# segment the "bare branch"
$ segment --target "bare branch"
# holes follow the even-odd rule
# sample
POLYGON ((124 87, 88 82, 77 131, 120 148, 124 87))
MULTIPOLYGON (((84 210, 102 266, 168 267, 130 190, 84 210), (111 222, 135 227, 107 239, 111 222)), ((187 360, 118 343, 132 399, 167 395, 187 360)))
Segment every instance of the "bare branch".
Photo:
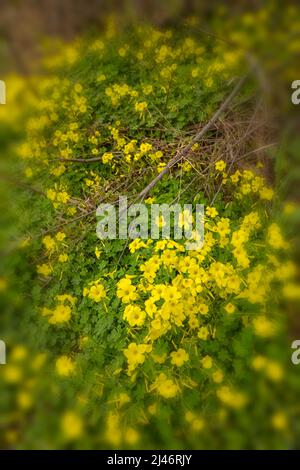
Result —
POLYGON ((194 144, 199 142, 202 138, 211 128, 231 102, 243 85, 246 79, 246 75, 245 77, 241 78, 235 87, 219 108, 212 117, 207 123, 194 137, 188 145, 187 145, 174 156, 160 173, 140 192, 138 198, 144 198, 163 177, 168 171, 170 169, 189 153, 191 149, 194 144))

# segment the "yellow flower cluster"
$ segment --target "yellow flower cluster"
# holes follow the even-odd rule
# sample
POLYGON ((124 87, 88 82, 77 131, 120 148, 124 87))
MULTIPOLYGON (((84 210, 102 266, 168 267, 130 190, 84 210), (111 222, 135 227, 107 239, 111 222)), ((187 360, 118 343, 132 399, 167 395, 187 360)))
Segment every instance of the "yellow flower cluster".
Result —
MULTIPOLYGON (((171 366, 175 366, 175 370, 188 370, 191 366, 191 348, 197 350, 200 344, 218 337, 218 325, 225 321, 224 317, 244 317, 243 320, 251 325, 256 336, 264 338, 272 336, 277 332, 276 322, 265 313, 265 308, 261 308, 261 313, 252 314, 255 305, 260 304, 265 307, 272 284, 283 277, 288 279, 294 275, 295 271, 288 263, 283 273, 282 269, 270 269, 270 265, 278 263, 271 249, 279 250, 288 248, 276 223, 267 227, 267 215, 256 210, 252 210, 238 220, 220 216, 218 209, 210 207, 206 209, 205 226, 205 241, 203 247, 197 251, 185 251, 183 243, 167 240, 148 240, 134 239, 128 247, 132 254, 139 253, 140 262, 139 266, 140 276, 127 275, 117 283, 117 295, 123 305, 123 318, 132 333, 139 341, 131 342, 124 352, 127 363, 127 373, 134 378, 138 370, 145 362, 164 366, 163 371, 158 367, 156 380, 149 386, 149 392, 154 391, 164 399, 176 398, 188 376, 179 380, 171 373, 171 366), (185 332, 181 347, 168 353, 158 350, 159 338, 170 338, 183 328, 185 332), (263 255, 265 262, 253 251, 258 239, 269 242, 270 250, 263 255), (248 310, 245 311, 244 301, 248 301, 248 310)), ((234 389, 226 383, 216 390, 216 395, 223 404, 230 408, 242 408, 248 400, 245 394, 234 389)), ((216 385, 224 381, 224 374, 211 355, 204 355, 200 361, 203 370, 208 372, 211 379, 216 385)), ((280 377, 280 372, 272 361, 268 365, 267 377, 280 377)), ((251 170, 246 170, 238 177, 253 182, 258 178, 251 170)), ((184 217, 184 212, 179 222, 184 224, 193 222, 184 217)), ((264 184, 263 179, 258 186, 262 188, 264 184)), ((236 196, 238 201, 241 195, 237 191, 236 196)), ((225 170, 222 164, 219 171, 225 170)))
POLYGON ((51 188, 47 190, 47 198, 53 203, 53 207, 56 209, 62 204, 66 204, 70 201, 70 196, 67 191, 63 190, 59 190, 56 188, 51 188))
POLYGON ((254 195, 258 195, 261 200, 267 201, 271 201, 274 196, 274 191, 270 187, 266 186, 264 177, 258 175, 251 170, 246 169, 242 171, 238 170, 229 177, 229 179, 227 173, 223 173, 223 183, 231 182, 234 186, 238 184, 236 191, 236 196, 238 199, 242 199, 246 196, 254 195))
MULTIPOLYGON (((50 325, 57 325, 59 345, 67 327, 71 334, 53 363, 55 386, 47 389, 46 401, 55 411, 57 391, 62 392, 61 403, 68 401, 76 388, 74 409, 67 405, 60 416, 60 438, 86 444, 85 433, 94 432, 94 425, 101 423, 105 436, 96 436, 96 446, 103 439, 114 446, 135 446, 139 439, 139 427, 149 425, 149 436, 153 431, 152 422, 165 416, 166 436, 175 421, 192 430, 192 435, 207 429, 213 436, 215 419, 206 419, 215 410, 216 426, 236 425, 236 419, 253 397, 242 389, 238 370, 252 344, 265 346, 281 330, 270 293, 274 287, 287 298, 298 301, 300 290, 294 279, 298 271, 292 263, 279 261, 283 251, 289 248, 279 225, 268 217, 274 193, 258 170, 239 162, 238 169, 231 174, 232 165, 223 158, 210 163, 211 176, 225 193, 218 192, 205 209, 205 239, 202 249, 186 251, 186 241, 134 239, 118 267, 107 273, 116 252, 103 242, 103 250, 79 241, 73 253, 70 247, 78 241, 75 232, 67 241, 68 231, 42 236, 43 255, 37 271, 45 285, 51 282, 49 291, 55 301, 40 311, 50 325), (82 289, 83 300, 75 311, 76 298, 69 294, 57 295, 57 283, 70 286, 76 269, 74 292, 82 289), (94 411, 92 420, 84 410, 87 403, 94 411), (107 342, 94 346, 101 333, 107 342), (91 282, 87 278, 94 268, 97 273, 91 282), (83 285, 78 287, 77 275, 80 271, 83 285), (93 322, 97 323, 94 339, 93 322)), ((96 63, 100 56, 104 60, 90 80, 92 87, 67 71, 68 80, 55 77, 57 71, 37 85, 37 90, 45 99, 30 98, 37 113, 25 123, 29 139, 16 147, 27 177, 35 181, 47 174, 46 195, 56 211, 58 226, 64 226, 77 211, 85 215, 104 192, 110 199, 116 178, 125 183, 134 175, 153 177, 189 138, 189 127, 212 114, 213 106, 209 98, 218 88, 219 81, 230 83, 230 77, 238 75, 238 65, 243 55, 240 50, 226 50, 226 46, 215 44, 208 48, 197 39, 187 38, 170 41, 172 33, 139 28, 135 51, 127 40, 112 47, 111 41, 116 35, 116 27, 112 22, 103 38, 86 47, 86 51, 96 63), (203 96, 207 93, 207 101, 201 117, 189 100, 200 83, 203 96), (130 64, 137 59, 144 64, 138 78, 130 76, 130 64), (116 63, 128 68, 128 78, 115 72, 115 63, 111 68, 112 54, 116 63), (91 165, 77 165, 67 160, 95 157, 91 165)), ((11 363, 1 370, 1 379, 13 389, 18 387, 15 400, 18 410, 29 411, 35 402, 35 380, 25 380, 24 363, 30 352, 19 346, 10 352, 11 363)), ((266 356, 250 354, 249 382, 262 379, 266 387, 280 385, 287 372, 279 362, 266 356)), ((171 192, 177 190, 178 174, 185 185, 200 162, 202 144, 193 144, 190 159, 181 161, 161 184, 171 192)), ((79 41, 73 46, 66 46, 47 67, 65 67, 69 64, 82 69, 80 52, 86 43, 79 41)), ((288 430, 288 415, 270 406, 269 425, 281 432, 288 430)), ((177 221, 180 227, 190 228, 195 220, 184 210, 177 221)), ((151 204, 167 195, 157 186, 145 203, 151 204)), ((11 420, 13 429, 24 429, 14 414, 3 419, 11 420)), ((38 369, 44 362, 43 356, 35 356, 30 367, 38 369)), ((167 221, 158 216, 157 227, 164 227, 167 221)), ((290 203, 284 210, 285 215, 296 209, 290 203)), ((4 278, 0 282, 0 289, 9 289, 4 278)), ((42 376, 39 386, 51 383, 42 376)), ((202 193, 196 195, 195 201, 204 198, 202 193)), ((233 42, 242 43, 236 36, 233 42)))
POLYGON ((53 309, 46 308, 46 307, 42 308, 41 313, 42 315, 47 317, 50 324, 56 324, 65 323, 70 321, 72 313, 72 308, 74 307, 77 300, 75 297, 68 294, 64 294, 56 296, 56 299, 58 302, 57 306, 53 309))
POLYGON ((60 252, 60 250, 64 250, 67 246, 65 242, 66 234, 63 232, 57 232, 57 234, 53 237, 49 235, 43 236, 42 243, 45 248, 46 252, 46 256, 48 257, 48 263, 44 263, 40 265, 37 265, 37 272, 43 276, 48 277, 53 271, 52 261, 57 261, 60 263, 65 263, 69 260, 69 255, 64 252, 60 252))

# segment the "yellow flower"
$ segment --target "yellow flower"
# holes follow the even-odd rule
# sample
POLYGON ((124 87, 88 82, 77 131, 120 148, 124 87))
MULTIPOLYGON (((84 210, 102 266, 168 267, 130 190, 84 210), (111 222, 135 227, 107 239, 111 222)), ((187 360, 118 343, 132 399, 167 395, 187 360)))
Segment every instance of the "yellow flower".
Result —
POLYGON ((249 267, 250 263, 246 250, 242 247, 238 247, 233 250, 233 254, 237 261, 238 265, 244 268, 245 268, 249 267))
POLYGON ((118 55, 119 53, 120 57, 125 57, 127 55, 128 47, 129 46, 125 47, 127 46, 123 47, 118 50, 118 55))
POLYGON ((161 364, 162 364, 166 361, 167 357, 167 353, 163 353, 161 354, 152 354, 153 359, 156 363, 161 364))
POLYGON ((61 422, 61 428, 64 435, 68 440, 75 440, 81 437, 83 433, 83 424, 82 420, 79 416, 79 415, 72 411, 67 411, 63 416, 61 422))
POLYGON ((264 369, 267 363, 267 359, 264 357, 260 355, 254 357, 251 364, 254 369, 259 371, 260 370, 264 369))
POLYGON ((154 256, 140 266, 140 270, 143 271, 143 275, 149 282, 153 282, 154 279, 156 275, 156 273, 159 268, 159 258, 156 256, 154 256))
POLYGON ((182 170, 182 171, 186 172, 190 172, 192 169, 192 165, 189 161, 185 161, 185 162, 180 165, 180 166, 182 170))
POLYGON ((269 337, 273 336, 276 330, 274 323, 269 320, 264 316, 259 316, 253 320, 253 324, 255 332, 258 336, 265 337, 269 337))
POLYGON ((139 238, 135 238, 129 245, 129 249, 131 253, 135 253, 138 250, 142 248, 147 248, 147 246, 145 242, 139 238))
POLYGON ((282 380, 283 376, 284 375, 282 366, 278 363, 274 361, 269 360, 266 364, 265 371, 266 374, 269 379, 275 382, 278 382, 282 380))
POLYGON ((17 398, 17 402, 20 408, 24 410, 25 410, 29 409, 32 405, 33 401, 31 396, 28 392, 22 391, 18 393, 17 398))
POLYGON ((52 201, 54 201, 56 198, 57 194, 55 190, 51 189, 47 190, 46 194, 48 199, 52 201))
POLYGON ((221 219, 217 224, 216 230, 219 234, 222 238, 223 237, 227 236, 230 232, 230 220, 227 218, 221 218, 221 219))
POLYGON ((149 414, 151 415, 155 415, 157 412, 157 404, 155 403, 156 404, 149 405, 148 410, 149 414))
POLYGON ((278 430, 279 431, 284 431, 288 429, 288 421, 286 416, 283 412, 279 411, 278 410, 271 418, 271 423, 274 429, 278 430))
POLYGON ((147 349, 147 345, 143 344, 130 343, 128 347, 124 350, 124 354, 127 359, 128 363, 129 369, 130 370, 134 369, 136 366, 143 363, 145 359, 145 353, 147 349))
POLYGON ((170 355, 172 364, 177 366, 180 367, 186 362, 189 360, 189 356, 187 352, 183 349, 181 348, 176 351, 172 352, 170 355))
POLYGON ((106 76, 104 74, 100 74, 97 78, 97 82, 102 82, 106 80, 106 76))
POLYGON ((242 393, 235 390, 234 390, 228 386, 223 385, 217 392, 217 395, 220 400, 226 405, 234 409, 240 409, 246 404, 247 400, 246 396, 242 393))
POLYGON ((213 364, 213 362, 212 358, 208 355, 206 355, 201 361, 203 368, 208 369, 212 368, 213 364))
POLYGON ((173 398, 178 394, 179 390, 179 388, 177 384, 171 379, 167 378, 167 376, 163 373, 161 373, 154 383, 154 387, 157 391, 159 395, 166 399, 173 398))
POLYGON ((203 340, 207 340, 209 333, 208 327, 204 326, 200 328, 198 332, 198 337, 203 340))
POLYGON ((195 414, 193 412, 189 411, 188 410, 185 414, 185 420, 189 423, 191 423, 195 418, 195 414))
POLYGON ((284 285, 282 291, 284 297, 291 300, 299 300, 300 298, 300 284, 292 283, 288 283, 284 285))
POLYGON ((85 180, 85 184, 89 187, 93 186, 94 185, 94 181, 90 179, 86 178, 85 180))
POLYGON ((70 196, 66 191, 62 191, 58 193, 57 194, 57 201, 62 203, 65 204, 69 201, 70 197, 70 196))
POLYGON ((142 88, 144 94, 147 95, 151 94, 153 91, 153 86, 151 85, 144 85, 142 88))
POLYGON ((218 370, 216 371, 212 374, 213 381, 216 383, 221 383, 223 381, 223 377, 224 377, 222 372, 218 370))
POLYGON ((53 312, 52 316, 49 320, 49 323, 52 324, 63 323, 69 321, 71 317, 71 308, 67 305, 65 305, 61 304, 56 307, 53 312))
POLYGON ((274 191, 270 188, 262 188, 259 193, 261 199, 269 201, 273 199, 274 195, 274 191))
POLYGON ((146 317, 146 313, 138 306, 131 305, 127 305, 124 312, 123 318, 127 320, 130 326, 139 326, 143 325, 144 322, 146 317))
POLYGON ((128 155, 132 153, 135 152, 136 146, 137 141, 134 139, 132 140, 124 146, 124 152, 127 156, 128 155))
POLYGON ((164 265, 168 266, 172 267, 171 266, 175 267, 177 264, 178 259, 175 252, 171 250, 167 249, 166 249, 161 256, 161 260, 164 265))
POLYGON ((211 88, 213 86, 214 82, 213 78, 211 77, 209 77, 205 79, 204 82, 204 84, 208 87, 206 88, 211 88))
POLYGON ((284 240, 279 227, 276 223, 271 224, 271 225, 268 230, 268 238, 267 240, 270 245, 275 249, 279 249, 286 248, 287 244, 284 240))
POLYGON ((81 84, 80 83, 76 83, 74 87, 75 92, 77 93, 81 93, 83 89, 81 84))
POLYGON ((191 317, 189 320, 189 325, 191 329, 195 329, 199 327, 199 322, 197 318, 195 317, 191 317))
POLYGON ((206 207, 206 215, 212 218, 215 218, 218 214, 218 212, 216 208, 214 207, 206 207))
POLYGON ((136 102, 134 107, 135 109, 135 111, 137 111, 141 113, 145 112, 147 110, 148 106, 149 105, 145 102, 136 102))
POLYGON ((89 288, 85 287, 84 286, 83 293, 83 297, 87 297, 89 293, 89 288))
POLYGON ((132 285, 131 280, 132 279, 127 278, 123 278, 118 282, 117 287, 117 294, 118 298, 121 298, 124 303, 128 303, 137 299, 136 287, 132 285))
POLYGON ((283 211, 285 215, 290 215, 294 213, 297 209, 298 208, 298 204, 293 201, 287 201, 284 206, 283 211))
POLYGON ((178 303, 181 297, 181 294, 175 286, 165 286, 164 291, 163 289, 162 295, 163 299, 167 302, 178 303))
POLYGON ((30 168, 26 168, 25 173, 25 174, 27 178, 31 178, 33 175, 33 170, 30 168))
POLYGON ((238 182, 240 178, 241 174, 238 169, 234 174, 230 176, 230 178, 233 184, 239 183, 238 182))
POLYGON ((161 320, 158 318, 154 319, 151 323, 151 327, 155 330, 161 330, 162 326, 161 320))
POLYGON ((110 152, 105 152, 102 156, 102 162, 105 164, 110 162, 114 157, 114 155, 110 152))
POLYGON ((166 163, 164 162, 160 162, 158 166, 157 167, 157 172, 159 173, 163 170, 166 165, 166 163))
POLYGON ((125 430, 124 437, 125 442, 129 444, 129 445, 133 445, 136 444, 139 439, 139 433, 133 428, 130 427, 125 430))
POLYGON ((22 379, 23 373, 22 375, 22 371, 20 367, 12 364, 8 364, 3 367, 3 378, 6 383, 13 384, 19 383, 22 379))
POLYGON ((148 152, 152 149, 152 145, 148 143, 142 143, 140 146, 140 151, 143 155, 144 154, 148 152))
POLYGON ((227 313, 230 314, 234 313, 235 311, 235 307, 232 303, 228 303, 224 308, 227 313))
POLYGON ((66 237, 66 234, 63 232, 59 232, 57 233, 55 238, 59 241, 63 241, 66 237))
POLYGON ((67 209, 67 213, 72 216, 73 215, 75 215, 77 211, 76 207, 68 207, 67 209))
POLYGON ((106 297, 106 292, 104 287, 102 284, 98 283, 98 284, 92 286, 89 290, 89 292, 88 297, 96 302, 100 302, 102 299, 106 297))
POLYGON ((40 274, 44 276, 49 276, 51 274, 52 270, 51 266, 47 264, 37 265, 37 270, 38 274, 40 274))
POLYGON ((15 346, 10 355, 12 361, 21 361, 25 359, 27 357, 28 353, 27 349, 23 346, 15 346))
POLYGON ((58 260, 60 263, 64 263, 67 262, 68 258, 68 254, 63 253, 65 254, 60 254, 58 260))
POLYGON ((118 397, 118 402, 120 407, 121 407, 126 404, 130 402, 131 400, 128 394, 124 392, 121 392, 118 397))
POLYGON ((60 357, 59 357, 56 362, 56 367, 57 373, 61 376, 69 376, 73 373, 75 369, 75 365, 71 359, 68 356, 64 355, 60 357))
POLYGON ((232 233, 231 242, 232 245, 237 248, 241 247, 244 243, 248 241, 249 235, 249 234, 246 230, 242 229, 235 231, 232 233))
POLYGON ((225 164, 224 160, 220 160, 216 162, 215 165, 216 170, 222 172, 226 169, 226 162, 225 164))
POLYGON ((55 241, 52 237, 48 235, 49 236, 45 236, 42 241, 43 244, 46 248, 50 252, 54 250, 56 246, 55 241))
POLYGON ((205 426, 205 421, 203 419, 199 418, 195 418, 192 422, 192 429, 197 432, 199 432, 203 430, 205 426))
POLYGON ((209 309, 207 305, 203 303, 200 303, 198 307, 198 312, 199 310, 200 314, 205 315, 208 313, 209 309))

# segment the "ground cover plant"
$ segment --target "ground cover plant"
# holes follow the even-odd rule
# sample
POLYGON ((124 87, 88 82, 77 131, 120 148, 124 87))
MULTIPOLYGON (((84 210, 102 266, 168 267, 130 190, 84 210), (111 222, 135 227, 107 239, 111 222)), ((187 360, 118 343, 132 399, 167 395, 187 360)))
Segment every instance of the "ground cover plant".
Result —
MULTIPOLYGON (((291 362, 291 336, 287 302, 298 302, 297 266, 292 257, 293 241, 288 227, 297 210, 295 203, 283 201, 279 178, 284 174, 261 101, 257 97, 259 58, 265 58, 266 72, 272 74, 275 63, 266 45, 272 36, 275 54, 282 53, 288 65, 275 79, 283 83, 293 75, 297 50, 281 51, 282 35, 272 33, 272 8, 246 15, 236 25, 220 16, 223 34, 232 31, 228 44, 213 35, 200 34, 198 21, 190 19, 186 28, 159 30, 148 25, 124 26, 109 18, 104 33, 83 36, 70 43, 46 44, 42 73, 26 78, 7 76, 8 104, 0 113, 0 139, 5 159, 0 163, 7 183, 1 198, 6 215, 5 228, 1 233, 4 259, 0 285, 2 300, 1 334, 5 332, 10 361, 0 369, 0 441, 2 448, 296 448, 299 434, 299 374, 291 362), (131 203, 139 199, 142 192, 144 203, 204 203, 205 244, 200 250, 186 250, 185 240, 98 240, 96 233, 96 209, 101 202, 116 204, 120 195, 126 195, 131 203), (224 111, 200 140, 194 140, 244 76, 245 80, 224 111), (180 157, 146 195, 144 188, 163 171, 176 155, 180 157)), ((281 24, 298 29, 293 8, 280 18, 281 24)), ((180 216, 181 225, 193 223, 184 212, 180 216)))

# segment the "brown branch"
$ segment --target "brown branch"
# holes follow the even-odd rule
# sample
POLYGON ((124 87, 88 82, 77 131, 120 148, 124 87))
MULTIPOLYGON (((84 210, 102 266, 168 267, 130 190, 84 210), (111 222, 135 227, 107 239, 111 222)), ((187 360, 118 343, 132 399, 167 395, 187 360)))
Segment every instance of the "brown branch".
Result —
POLYGON ((210 130, 212 126, 218 119, 239 91, 243 85, 247 77, 247 76, 241 78, 235 87, 204 127, 196 134, 189 144, 185 146, 182 150, 178 151, 176 155, 169 161, 165 167, 139 194, 138 197, 144 199, 144 198, 163 177, 168 171, 170 169, 189 153, 191 149, 194 144, 199 142, 206 133, 210 130))
POLYGON ((75 163, 87 163, 98 162, 102 161, 102 157, 94 157, 92 158, 58 158, 48 161, 58 161, 66 163, 72 162, 75 163))

